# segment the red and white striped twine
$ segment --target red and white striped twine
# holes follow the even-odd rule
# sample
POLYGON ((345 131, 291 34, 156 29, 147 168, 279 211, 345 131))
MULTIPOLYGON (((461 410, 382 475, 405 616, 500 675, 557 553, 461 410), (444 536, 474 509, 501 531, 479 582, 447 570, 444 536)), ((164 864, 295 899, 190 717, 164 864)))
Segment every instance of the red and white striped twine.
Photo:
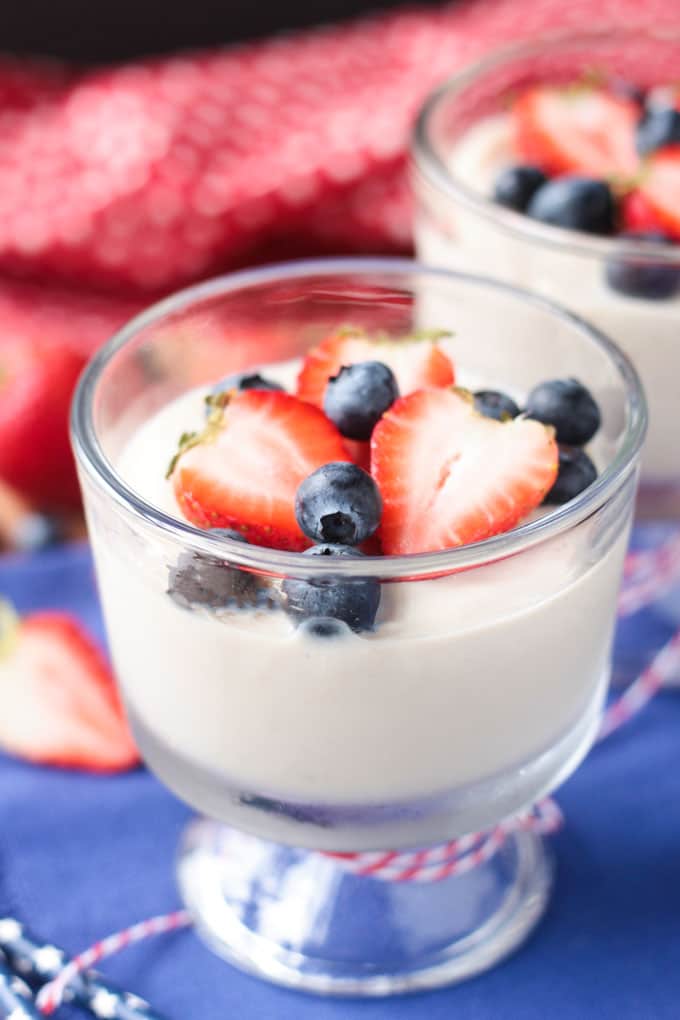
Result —
POLYGON ((96 966, 100 961, 117 953, 135 943, 155 935, 174 931, 190 926, 193 922, 187 910, 180 910, 168 914, 156 916, 136 924, 124 930, 104 938, 71 960, 52 981, 45 985, 37 995, 36 1004, 39 1010, 45 1015, 51 1015, 61 1003, 66 989, 71 981, 84 971, 96 966))
POLYGON ((618 605, 619 616, 624 617, 630 616, 652 604, 668 592, 680 579, 680 532, 653 549, 630 552, 626 559, 624 582, 620 595, 618 605))
MULTIPOLYGON (((488 861, 500 850, 511 833, 518 830, 528 830, 545 835, 556 831, 563 824, 563 816, 555 801, 546 797, 524 815, 503 821, 489 831, 467 835, 442 845, 421 850, 402 852, 392 851, 349 854, 329 853, 325 855, 353 874, 387 881, 432 882, 463 874, 488 861)), ((192 922, 188 911, 180 911, 154 917, 105 938, 71 960, 56 977, 39 992, 35 1003, 44 1016, 51 1015, 61 1003, 68 985, 79 974, 130 945, 155 935, 188 927, 192 922)), ((656 549, 632 553, 627 557, 624 584, 619 601, 619 616, 627 617, 650 605, 680 580, 680 535, 668 540, 656 549)), ((603 740, 638 713, 661 687, 680 675, 680 629, 657 654, 647 668, 605 712, 597 741, 603 740)))
POLYGON ((650 664, 636 680, 626 689, 624 693, 609 706, 604 715, 598 737, 598 741, 603 740, 639 712, 661 688, 680 676, 680 630, 678 630, 656 655, 650 664))
POLYGON ((550 798, 544 798, 527 813, 504 821, 486 832, 470 834, 434 847, 413 851, 399 852, 395 851, 351 854, 329 853, 324 855, 334 859, 346 870, 358 876, 378 878, 386 881, 433 882, 463 874, 488 861, 497 853, 511 833, 518 830, 528 830, 545 835, 557 831, 563 823, 562 813, 555 801, 550 798))

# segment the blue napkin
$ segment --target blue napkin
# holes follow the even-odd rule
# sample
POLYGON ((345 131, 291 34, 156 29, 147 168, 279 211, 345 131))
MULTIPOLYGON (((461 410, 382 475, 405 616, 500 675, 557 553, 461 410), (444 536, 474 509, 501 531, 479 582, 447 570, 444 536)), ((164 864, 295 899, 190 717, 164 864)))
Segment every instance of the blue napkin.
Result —
MULTIPOLYGON (((594 752, 557 796, 567 816, 566 829, 553 840, 558 860, 557 886, 548 914, 526 947, 497 969, 463 985, 435 992, 381 1001, 323 1000, 286 991, 245 976, 211 954, 190 931, 166 935, 132 947, 100 968, 120 985, 145 997, 170 1020, 434 1020, 675 1020, 680 1013, 680 690, 662 694, 636 719, 594 752)), ((105 778, 35 767, 0 756, 0 913, 19 917, 37 933, 75 953, 110 932, 180 905, 173 877, 173 855, 182 829, 191 813, 144 770, 105 778)), ((74 611, 98 638, 104 637, 87 547, 51 550, 33 558, 0 558, 0 588, 22 611, 50 607, 74 611)), ((618 658, 635 656, 635 649, 657 646, 673 632, 672 612, 644 612, 621 625, 618 658)), ((83 1015, 66 1008, 58 1015, 70 1020, 83 1015)))

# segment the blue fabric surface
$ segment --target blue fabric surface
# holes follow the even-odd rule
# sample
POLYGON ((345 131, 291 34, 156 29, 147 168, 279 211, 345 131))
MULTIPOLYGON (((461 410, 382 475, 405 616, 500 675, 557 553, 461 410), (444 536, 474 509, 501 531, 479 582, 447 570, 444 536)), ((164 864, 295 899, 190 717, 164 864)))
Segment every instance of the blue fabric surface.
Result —
MULTIPOLYGON (((163 936, 128 950, 101 968, 120 984, 143 995, 170 1020, 412 1020, 544 1020, 548 1017, 596 1020, 678 1020, 680 1009, 680 690, 661 694, 636 720, 595 751, 558 794, 568 825, 554 840, 558 863, 556 890, 549 912, 526 947, 497 969, 475 980, 450 989, 393 1000, 359 1002, 323 1000, 284 991, 241 974, 208 952, 189 931, 163 936)), ((102 778, 38 768, 0 757, 0 912, 20 918, 40 934, 75 952, 106 934, 152 914, 175 908, 179 903, 173 876, 173 853, 190 812, 144 770, 118 777, 102 778)), ((8 595, 22 611, 50 607, 72 610, 101 638, 102 630, 88 550, 83 547, 44 553, 32 559, 0 558, 0 593, 8 595)), ((623 658, 671 635, 671 615, 644 613, 625 624, 617 644, 623 658)), ((64 1019, 83 1015, 64 1009, 64 1019)))

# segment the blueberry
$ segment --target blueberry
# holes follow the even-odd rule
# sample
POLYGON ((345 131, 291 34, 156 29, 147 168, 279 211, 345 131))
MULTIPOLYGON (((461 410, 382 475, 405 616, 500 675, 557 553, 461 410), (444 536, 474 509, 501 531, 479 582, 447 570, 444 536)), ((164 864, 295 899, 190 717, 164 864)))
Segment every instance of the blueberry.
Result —
POLYGON ((531 391, 527 400, 526 411, 528 417, 554 426, 558 443, 580 446, 588 442, 597 431, 601 423, 601 416, 598 406, 589 392, 581 383, 574 379, 561 379, 541 383, 531 391))
MULTIPOLYGON (((613 290, 628 296, 658 300, 672 298, 680 289, 680 270, 677 266, 661 262, 656 262, 651 258, 623 256, 612 256, 607 261, 605 269, 607 283, 613 290)), ((648 241, 663 244, 671 244, 670 239, 661 232, 651 231, 647 232, 629 232, 619 236, 641 242, 648 241)))
POLYGON ((553 486, 544 499, 543 503, 559 505, 569 501, 581 493, 596 480, 598 472, 591 459, 583 450, 576 448, 562 447, 559 452, 559 468, 557 478, 553 486))
POLYGON ((284 387, 275 381, 269 380, 256 372, 254 373, 237 373, 226 377, 219 381, 211 390, 211 394, 215 395, 232 390, 242 391, 251 390, 261 390, 284 391, 284 387))
POLYGON ((474 406, 478 412, 488 417, 501 421, 517 417, 520 412, 518 405, 509 397, 501 392, 492 390, 484 390, 474 393, 474 406))
POLYGON ((550 180, 536 191, 526 210, 529 216, 544 223, 594 234, 607 235, 614 232, 616 223, 616 204, 611 190, 605 182, 591 178, 573 175, 567 175, 550 180))
MULTIPOLYGON (((372 578, 350 579, 333 575, 330 563, 329 573, 308 579, 287 579, 283 584, 283 591, 286 597, 286 609, 290 616, 316 637, 334 637, 341 636, 346 625, 356 632, 372 629, 380 601, 380 583, 372 578)), ((363 555, 355 548, 334 544, 312 546, 304 555, 314 556, 359 558, 363 555)))
POLYGON ((638 154, 643 156, 665 146, 680 143, 680 112, 672 107, 647 108, 636 127, 635 143, 638 154))
POLYGON ((356 465, 346 462, 331 462, 320 467, 303 481, 298 488, 295 501, 295 512, 297 521, 304 534, 314 541, 357 545, 372 535, 378 526, 382 510, 382 502, 378 488, 370 475, 356 465))
POLYGON ((324 395, 323 408, 327 416, 344 436, 357 440, 369 440, 375 426, 383 414, 400 395, 394 374, 388 366, 378 361, 365 361, 341 367, 337 374, 329 379, 324 395))
POLYGON ((519 212, 524 212, 536 191, 547 181, 546 175, 537 167, 530 165, 516 165, 507 168, 500 172, 495 182, 493 196, 494 200, 499 204, 519 212))
MULTIPOLYGON (((267 583, 259 576, 237 567, 218 557, 190 551, 182 553, 176 565, 169 568, 169 579, 168 594, 178 606, 188 609, 199 607, 215 609, 232 607, 243 608, 269 608, 273 605, 267 583)), ((246 539, 240 532, 230 529, 213 529, 211 534, 246 543, 246 539)))

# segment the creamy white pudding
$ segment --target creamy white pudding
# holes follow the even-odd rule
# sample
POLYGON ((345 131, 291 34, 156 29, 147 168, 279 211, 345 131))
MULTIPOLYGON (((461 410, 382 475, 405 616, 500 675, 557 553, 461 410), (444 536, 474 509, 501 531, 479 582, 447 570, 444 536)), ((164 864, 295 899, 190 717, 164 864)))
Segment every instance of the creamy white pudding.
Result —
MULTIPOLYGON (((552 298, 587 319, 615 340, 633 361, 640 374, 650 407, 650 424, 642 462, 642 481, 647 486, 680 488, 680 455, 677 448, 680 359, 680 298, 652 300, 626 296, 612 290, 606 283, 604 258, 581 254, 571 245, 576 235, 564 230, 564 246, 539 243, 529 233, 523 234, 520 214, 510 214, 517 224, 510 230, 494 217, 493 208, 483 213, 433 190, 416 174, 417 211, 415 224, 416 244, 419 257, 432 265, 487 274, 552 298)), ((504 113, 488 116, 469 128, 453 146, 446 162, 453 180, 479 196, 490 197, 499 171, 518 161, 513 151, 510 115, 504 113)), ((672 513, 680 513, 680 498, 669 497, 665 507, 672 513)), ((503 210, 505 224, 509 214, 503 210)))
MULTIPOLYGON (((483 807, 472 798, 454 819, 461 832, 518 809, 553 782, 556 766, 549 750, 560 744, 570 763, 583 752, 596 724, 607 678, 616 599, 628 535, 626 507, 619 498, 609 510, 515 557, 436 579, 384 583, 375 631, 321 640, 296 629, 283 609, 181 610, 167 594, 169 563, 156 547, 122 540, 90 523, 113 658, 131 720, 144 755, 167 783, 200 807, 231 820, 240 807, 208 792, 219 780, 232 789, 292 802, 341 807, 397 804, 436 797, 477 784, 500 782, 495 794, 483 807), (192 769, 212 778, 202 783, 192 780, 192 769)), ((159 410, 131 436, 115 467, 128 486, 146 501, 176 517, 180 515, 164 471, 179 434, 203 422, 205 389, 190 391, 159 410)), ((305 843, 295 822, 278 815, 265 831, 278 838, 305 843)), ((361 827, 352 835, 313 836, 314 845, 362 846, 361 827)), ((385 838, 398 842, 407 838, 412 821, 393 824, 385 838)), ((606 438, 590 452, 600 462, 608 452, 606 438)), ((287 382, 295 373, 290 364, 276 373, 287 382)), ((436 826, 420 833, 423 840, 440 835, 436 826)), ((258 829, 248 817, 240 824, 258 829)), ((271 581, 276 598, 281 584, 271 581)), ((370 568, 379 575, 379 559, 370 568)))

